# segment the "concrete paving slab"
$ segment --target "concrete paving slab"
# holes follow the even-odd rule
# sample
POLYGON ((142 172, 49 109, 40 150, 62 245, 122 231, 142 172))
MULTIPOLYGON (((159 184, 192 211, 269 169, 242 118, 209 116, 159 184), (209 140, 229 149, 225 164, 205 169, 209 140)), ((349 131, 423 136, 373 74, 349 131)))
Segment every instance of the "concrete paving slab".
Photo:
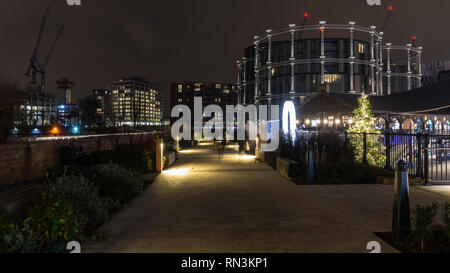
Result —
MULTIPOLYGON (((286 179, 266 164, 255 161, 253 157, 239 155, 235 147, 228 147, 224 156, 220 160, 214 152, 214 145, 201 145, 196 148, 180 153, 179 158, 175 164, 156 178, 155 182, 147 188, 143 195, 139 196, 100 229, 111 236, 106 243, 86 246, 85 252, 167 253, 183 253, 278 252, 325 253, 329 252, 348 253, 367 253, 366 246, 369 241, 376 240, 382 244, 382 252, 398 252, 377 238, 372 232, 389 231, 391 227, 393 192, 393 185, 333 185, 299 186, 286 179)), ((434 201, 450 201, 450 197, 435 190, 424 190, 420 187, 411 187, 411 205, 427 203, 434 201)))

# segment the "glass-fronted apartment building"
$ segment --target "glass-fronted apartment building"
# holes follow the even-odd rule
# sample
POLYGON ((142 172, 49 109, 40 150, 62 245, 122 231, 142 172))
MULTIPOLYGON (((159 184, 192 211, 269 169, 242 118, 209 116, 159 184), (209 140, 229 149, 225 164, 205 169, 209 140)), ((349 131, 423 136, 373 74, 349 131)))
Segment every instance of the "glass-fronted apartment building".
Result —
POLYGON ((126 125, 133 126, 146 126, 161 125, 162 117, 162 90, 159 84, 147 80, 141 77, 130 77, 121 79, 113 83, 112 94, 112 113, 113 121, 116 126, 126 125))

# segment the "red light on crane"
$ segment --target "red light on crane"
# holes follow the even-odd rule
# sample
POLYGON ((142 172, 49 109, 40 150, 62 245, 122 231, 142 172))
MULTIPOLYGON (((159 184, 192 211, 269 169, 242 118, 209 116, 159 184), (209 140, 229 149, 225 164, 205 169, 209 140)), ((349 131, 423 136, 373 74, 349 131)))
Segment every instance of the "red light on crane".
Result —
POLYGON ((389 6, 389 11, 393 11, 394 9, 394 7, 393 6, 389 6))
POLYGON ((417 38, 418 37, 414 36, 411 38, 415 41, 417 38))
POLYGON ((324 28, 323 27, 319 27, 320 32, 321 31, 324 31, 324 28))
POLYGON ((307 12, 305 12, 304 17, 304 18, 308 18, 308 16, 309 16, 307 12))

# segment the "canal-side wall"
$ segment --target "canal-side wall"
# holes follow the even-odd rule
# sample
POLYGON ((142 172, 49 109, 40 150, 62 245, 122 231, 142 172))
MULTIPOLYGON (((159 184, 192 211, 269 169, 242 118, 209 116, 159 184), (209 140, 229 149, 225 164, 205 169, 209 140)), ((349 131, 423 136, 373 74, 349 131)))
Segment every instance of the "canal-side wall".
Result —
POLYGON ((61 149, 68 146, 81 147, 81 151, 85 154, 89 154, 94 151, 101 150, 110 150, 120 145, 145 143, 145 141, 156 136, 152 133, 137 133, 133 134, 123 134, 80 137, 56 138, 48 140, 32 140, 28 141, 24 140, 11 143, 0 143, 0 188, 16 184, 21 182, 37 180, 44 176, 48 168, 56 166, 61 163, 61 149))

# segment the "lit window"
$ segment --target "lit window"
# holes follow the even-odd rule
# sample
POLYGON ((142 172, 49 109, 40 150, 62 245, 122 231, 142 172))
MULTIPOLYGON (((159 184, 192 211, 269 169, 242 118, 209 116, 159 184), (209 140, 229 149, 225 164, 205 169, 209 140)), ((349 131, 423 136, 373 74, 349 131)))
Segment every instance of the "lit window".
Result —
POLYGON ((364 44, 360 44, 362 43, 358 44, 358 52, 362 54, 364 54, 365 50, 365 48, 364 44))
POLYGON ((341 78, 341 76, 337 74, 325 74, 324 77, 324 81, 327 83, 333 83, 338 82, 341 78))

